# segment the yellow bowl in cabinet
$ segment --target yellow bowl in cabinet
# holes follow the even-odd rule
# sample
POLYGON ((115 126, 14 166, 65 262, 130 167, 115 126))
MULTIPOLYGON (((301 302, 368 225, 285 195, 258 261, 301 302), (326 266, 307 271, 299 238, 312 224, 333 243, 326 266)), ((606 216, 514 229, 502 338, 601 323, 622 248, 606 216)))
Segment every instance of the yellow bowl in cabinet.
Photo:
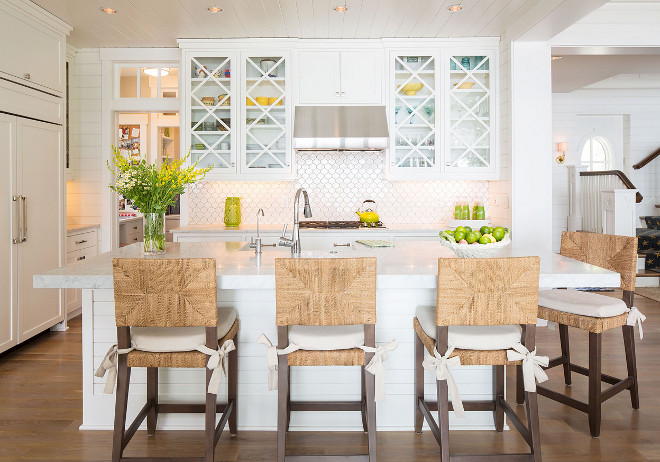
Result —
POLYGON ((269 99, 268 97, 257 96, 255 99, 256 99, 257 104, 261 106, 265 106, 268 105, 269 99))
POLYGON ((269 97, 268 100, 268 104, 271 105, 280 105, 282 104, 282 100, 281 100, 276 104, 277 99, 278 101, 278 97, 269 97))
POLYGON ((400 88, 400 91, 403 91, 407 95, 413 96, 417 94, 415 93, 423 88, 423 83, 409 83, 400 88))
POLYGON ((255 104, 253 100, 248 97, 246 97, 246 105, 249 106, 254 106, 255 104))

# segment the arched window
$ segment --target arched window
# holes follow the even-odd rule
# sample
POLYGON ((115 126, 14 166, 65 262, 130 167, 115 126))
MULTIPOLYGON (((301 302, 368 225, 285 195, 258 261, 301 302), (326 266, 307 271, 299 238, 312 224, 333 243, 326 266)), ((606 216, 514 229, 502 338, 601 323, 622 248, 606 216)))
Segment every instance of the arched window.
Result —
POLYGON ((587 166, 589 171, 594 171, 611 170, 614 166, 614 157, 611 143, 606 138, 599 136, 595 136, 588 139, 584 144, 581 155, 581 163, 587 166))

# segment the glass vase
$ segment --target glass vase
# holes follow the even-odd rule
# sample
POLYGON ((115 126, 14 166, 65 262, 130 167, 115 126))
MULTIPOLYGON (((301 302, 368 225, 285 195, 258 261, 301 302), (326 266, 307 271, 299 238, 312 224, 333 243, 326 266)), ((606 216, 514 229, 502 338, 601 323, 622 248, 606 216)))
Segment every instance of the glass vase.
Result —
POLYGON ((241 225, 241 205, 239 197, 227 197, 225 203, 224 222, 227 227, 235 227, 241 225))
POLYGON ((157 255, 165 252, 165 213, 144 213, 144 254, 157 255))

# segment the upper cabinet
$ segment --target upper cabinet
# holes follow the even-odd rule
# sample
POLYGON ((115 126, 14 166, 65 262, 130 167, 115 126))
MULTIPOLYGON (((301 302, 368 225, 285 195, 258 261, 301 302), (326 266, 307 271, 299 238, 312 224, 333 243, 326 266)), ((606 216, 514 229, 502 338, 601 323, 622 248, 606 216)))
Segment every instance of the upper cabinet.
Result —
POLYGON ((58 96, 63 96, 65 91, 66 36, 71 28, 51 17, 45 17, 43 11, 37 10, 30 5, 24 5, 20 8, 0 0, 0 41, 2 45, 0 53, 0 76, 12 81, 58 96))
POLYGON ((492 73, 495 49, 463 50, 440 49, 415 52, 390 52, 389 63, 389 100, 390 146, 387 163, 388 177, 392 179, 497 179, 498 164, 495 108, 496 110, 495 80, 492 73))
POLYGON ((289 52, 259 50, 255 52, 242 50, 228 51, 188 50, 184 51, 184 108, 181 119, 185 133, 185 149, 190 149, 192 162, 197 161, 199 167, 213 167, 206 179, 226 180, 241 179, 288 179, 292 177, 290 104, 289 61, 289 52))
POLYGON ((382 50, 341 51, 299 51, 297 55, 298 65, 297 79, 298 97, 298 104, 309 105, 317 104, 326 105, 375 104, 382 104, 382 50))

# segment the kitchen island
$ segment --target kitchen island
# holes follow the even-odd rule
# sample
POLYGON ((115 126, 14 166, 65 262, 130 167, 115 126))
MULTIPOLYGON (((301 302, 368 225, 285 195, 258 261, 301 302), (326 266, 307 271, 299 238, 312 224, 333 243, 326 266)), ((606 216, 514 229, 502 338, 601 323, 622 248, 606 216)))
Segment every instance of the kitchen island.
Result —
MULTIPOLYGON (((238 414, 239 428, 248 430, 276 430, 277 393, 267 391, 265 348, 255 342, 261 332, 276 341, 274 258, 290 258, 289 248, 265 247, 260 258, 243 242, 167 243, 167 253, 156 258, 215 258, 217 262, 218 300, 222 306, 234 306, 238 312, 240 327, 237 342, 239 359, 238 414)), ((382 344, 396 337, 400 345, 386 360, 386 400, 377 405, 378 430, 413 430, 413 319, 416 307, 422 305, 435 305, 437 279, 437 258, 455 256, 437 241, 399 242, 396 247, 371 249, 353 242, 350 246, 306 251, 303 237, 303 257, 351 257, 374 256, 378 258, 376 343, 382 344)), ((109 429, 113 427, 114 395, 103 395, 104 379, 94 378, 94 372, 109 347, 116 342, 111 261, 115 257, 144 258, 141 244, 133 244, 63 268, 54 269, 34 276, 34 286, 42 288, 82 288, 83 293, 83 422, 81 429, 109 429)), ((548 252, 511 248, 501 251, 499 256, 518 256, 537 255, 541 257, 540 287, 619 287, 619 274, 548 252)), ((308 367, 302 370, 291 368, 292 400, 356 400, 359 396, 359 367, 308 367)), ((163 369, 160 373, 161 402, 170 400, 203 402, 205 372, 201 369, 163 369)), ((360 414, 353 412, 311 413, 292 413, 291 430, 362 430, 360 414)), ((482 366, 463 366, 452 371, 464 401, 490 399, 492 390, 492 369, 482 366)), ((135 416, 144 402, 146 391, 146 370, 137 368, 132 375, 128 414, 129 419, 135 416)), ((492 412, 469 412, 465 420, 450 416, 452 429, 494 429, 492 412)), ((159 427, 175 429, 203 428, 203 415, 165 414, 158 418, 159 427)), ((436 393, 434 374, 426 372, 426 394, 436 393)), ((226 381, 219 391, 219 400, 226 396, 226 381)))

